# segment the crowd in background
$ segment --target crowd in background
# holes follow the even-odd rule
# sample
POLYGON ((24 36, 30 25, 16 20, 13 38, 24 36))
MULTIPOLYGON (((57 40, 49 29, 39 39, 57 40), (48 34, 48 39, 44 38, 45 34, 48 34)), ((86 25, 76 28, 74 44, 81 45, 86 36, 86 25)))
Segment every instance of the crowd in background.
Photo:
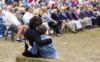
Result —
POLYGON ((2 38, 3 37, 5 32, 7 28, 8 27, 12 27, 14 32, 16 33, 16 40, 18 40, 19 42, 20 38, 19 37, 27 30, 28 26, 29 23, 31 18, 35 16, 37 16, 41 18, 42 19, 42 23, 45 27, 46 25, 47 30, 46 34, 50 34, 51 30, 52 29, 56 35, 57 36, 63 35, 62 34, 64 29, 66 28, 70 30, 70 32, 76 33, 82 31, 84 31, 85 28, 89 29, 94 27, 95 26, 100 26, 100 4, 97 2, 87 1, 83 3, 80 3, 75 0, 68 0, 70 1, 62 0, 32 0, 34 1, 30 0, 29 1, 25 0, 5 0, 4 2, 1 0, 0 1, 0 38, 2 38))

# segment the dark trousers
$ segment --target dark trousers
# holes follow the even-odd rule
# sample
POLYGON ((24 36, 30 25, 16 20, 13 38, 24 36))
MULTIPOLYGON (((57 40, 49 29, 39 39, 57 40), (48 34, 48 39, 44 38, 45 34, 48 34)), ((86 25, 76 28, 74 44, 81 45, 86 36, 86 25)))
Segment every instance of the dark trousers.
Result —
POLYGON ((59 26, 60 25, 53 23, 55 22, 49 22, 49 25, 52 29, 53 27, 54 32, 56 33, 54 34, 59 34, 60 33, 59 26))
POLYGON ((97 25, 100 26, 100 16, 97 16, 96 21, 97 19, 97 25))
POLYGON ((92 23, 93 27, 94 25, 98 25, 98 22, 96 17, 92 18, 91 17, 92 23))
POLYGON ((0 24, 0 35, 4 35, 4 34, 6 30, 6 26, 4 24, 0 24))

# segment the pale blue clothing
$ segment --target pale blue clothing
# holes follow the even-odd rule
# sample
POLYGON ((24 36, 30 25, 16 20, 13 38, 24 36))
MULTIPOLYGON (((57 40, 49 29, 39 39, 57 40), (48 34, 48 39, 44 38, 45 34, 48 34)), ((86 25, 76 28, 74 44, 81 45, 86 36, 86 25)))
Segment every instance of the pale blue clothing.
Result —
POLYGON ((23 5, 24 7, 28 7, 29 5, 28 0, 23 0, 23 5))
MULTIPOLYGON (((39 47, 39 51, 41 56, 47 58, 56 58, 57 56, 56 50, 54 49, 53 44, 51 44, 41 47, 39 47)), ((48 35, 41 35, 41 38, 42 40, 51 39, 48 35)))
POLYGON ((38 47, 39 48, 37 44, 34 42, 33 41, 33 45, 31 50, 29 51, 34 55, 36 55, 38 51, 38 47))
MULTIPOLYGON (((52 44, 48 44, 48 45, 42 47, 37 45, 34 41, 33 44, 33 49, 32 47, 31 52, 33 55, 37 54, 38 50, 39 51, 40 55, 45 58, 54 59, 58 57, 57 53, 52 44)), ((42 40, 51 39, 48 35, 41 35, 41 38, 42 40)))
POLYGON ((42 21, 45 22, 49 22, 54 20, 52 19, 51 16, 49 12, 45 13, 42 15, 42 21))
POLYGON ((48 4, 48 0, 43 0, 44 3, 48 4))
POLYGON ((70 7, 72 7, 72 2, 70 0, 68 3, 69 8, 70 7))

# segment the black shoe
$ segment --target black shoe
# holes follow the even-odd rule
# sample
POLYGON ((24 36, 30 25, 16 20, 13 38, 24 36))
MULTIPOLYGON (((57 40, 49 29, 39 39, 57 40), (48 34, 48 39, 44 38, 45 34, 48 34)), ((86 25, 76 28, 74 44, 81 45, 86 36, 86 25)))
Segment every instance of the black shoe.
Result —
POLYGON ((23 52, 22 55, 26 57, 39 57, 37 58, 42 57, 38 54, 34 55, 30 52, 23 52))
POLYGON ((22 42, 22 40, 20 40, 16 39, 17 42, 22 42))

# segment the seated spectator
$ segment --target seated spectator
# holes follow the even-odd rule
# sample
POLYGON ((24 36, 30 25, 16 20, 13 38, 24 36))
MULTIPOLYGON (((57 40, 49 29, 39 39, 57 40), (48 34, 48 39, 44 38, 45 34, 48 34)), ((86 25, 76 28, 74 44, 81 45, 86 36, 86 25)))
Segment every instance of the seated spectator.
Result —
POLYGON ((23 7, 19 7, 17 11, 16 12, 16 16, 22 25, 23 23, 24 25, 23 16, 25 13, 25 9, 23 7))
POLYGON ((5 0, 5 2, 7 5, 11 5, 13 2, 13 0, 5 0))
POLYGON ((42 15, 42 13, 41 8, 38 8, 33 11, 34 16, 38 16, 41 17, 42 15))
POLYGON ((70 14, 72 18, 73 23, 75 23, 76 29, 78 31, 82 31, 83 28, 79 18, 77 13, 75 11, 74 6, 72 9, 71 7, 70 14))
POLYGON ((42 15, 44 13, 40 10, 43 10, 41 8, 37 8, 38 14, 41 18, 42 15))
POLYGON ((25 25, 28 25, 30 21, 30 20, 33 16, 33 9, 30 7, 28 7, 24 10, 26 10, 25 14, 23 16, 23 21, 25 25))
POLYGON ((74 10, 73 10, 68 7, 65 11, 65 13, 68 18, 69 21, 70 19, 70 27, 73 32, 81 31, 82 27, 81 23, 80 22, 77 17, 77 16, 74 12, 74 10))
POLYGON ((4 14, 2 12, 2 8, 0 6, 0 38, 4 38, 3 37, 6 30, 6 28, 4 20, 4 14))
POLYGON ((21 24, 13 12, 13 10, 12 6, 8 6, 8 13, 5 17, 5 21, 6 25, 8 25, 12 27, 13 27, 14 32, 18 33, 16 35, 16 41, 21 41, 20 38, 21 35, 24 31, 25 26, 21 24))
POLYGON ((83 26, 87 28, 92 27, 92 22, 90 16, 92 15, 89 15, 88 10, 87 12, 86 8, 82 8, 80 12, 79 16, 82 20, 81 21, 82 25, 84 22, 84 25, 83 26))
POLYGON ((5 5, 1 8, 3 8, 3 11, 2 11, 5 16, 9 13, 8 12, 7 7, 9 6, 5 5))
POLYGON ((77 31, 75 31, 76 27, 75 29, 75 23, 70 23, 73 21, 70 21, 66 14, 66 7, 61 7, 59 15, 59 17, 62 22, 61 33, 63 31, 64 27, 68 26, 67 27, 74 33, 77 31))
POLYGON ((46 6, 43 6, 42 9, 43 13, 42 17, 43 25, 45 25, 47 28, 49 32, 49 25, 52 29, 53 28, 54 31, 57 36, 61 35, 60 34, 60 31, 58 27, 57 22, 51 18, 51 15, 49 11, 48 13, 48 10, 46 6))
POLYGON ((58 9, 52 9, 51 14, 51 18, 56 21, 56 25, 58 26, 59 31, 61 31, 60 28, 60 26, 62 30, 63 29, 62 26, 64 26, 62 21, 60 20, 58 11, 56 10, 58 9))
POLYGON ((22 0, 22 3, 25 8, 29 7, 29 3, 28 0, 22 0))
POLYGON ((33 0, 32 3, 29 4, 35 9, 39 7, 40 7, 39 1, 37 0, 33 0))
POLYGON ((19 7, 18 2, 14 1, 12 5, 13 7, 14 8, 19 7))

